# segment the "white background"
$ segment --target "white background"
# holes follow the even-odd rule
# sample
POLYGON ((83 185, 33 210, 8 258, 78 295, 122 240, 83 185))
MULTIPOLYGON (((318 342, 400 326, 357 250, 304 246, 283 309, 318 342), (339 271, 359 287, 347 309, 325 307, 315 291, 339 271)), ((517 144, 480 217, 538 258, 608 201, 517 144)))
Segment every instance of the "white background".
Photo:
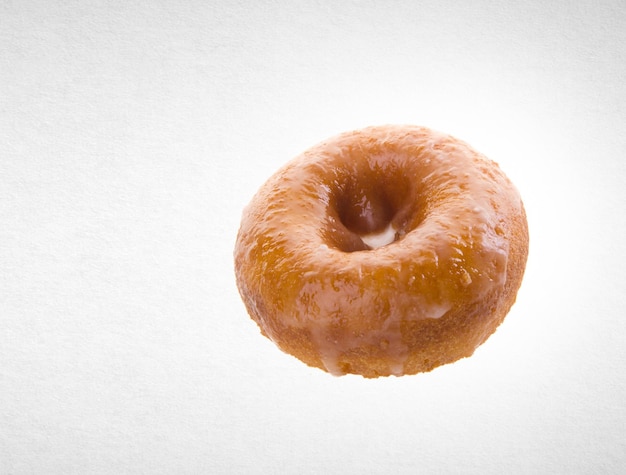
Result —
POLYGON ((620 1, 499 2, 327 1, 6 1, 0 1, 0 474, 141 473, 307 474, 470 473, 474 474, 619 473, 626 465, 626 278, 624 242, 626 227, 626 5, 620 1), (452 133, 498 162, 519 188, 529 215, 531 250, 525 279, 516 304, 500 329, 472 357, 418 376, 367 380, 354 376, 334 378, 278 351, 247 316, 234 282, 232 251, 242 209, 262 183, 283 163, 321 140, 346 130, 385 123, 413 123, 452 133))

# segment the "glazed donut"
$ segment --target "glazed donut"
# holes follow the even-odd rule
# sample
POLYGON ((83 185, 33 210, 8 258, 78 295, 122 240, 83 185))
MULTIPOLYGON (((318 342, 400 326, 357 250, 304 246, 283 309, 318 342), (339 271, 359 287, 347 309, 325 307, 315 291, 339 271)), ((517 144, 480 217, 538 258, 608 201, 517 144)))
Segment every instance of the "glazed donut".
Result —
POLYGON ((339 135, 312 148, 285 165, 261 187, 243 213, 234 251, 236 282, 245 307, 262 332, 283 351, 334 375, 357 374, 369 378, 420 373, 471 355, 496 329, 513 305, 522 280, 528 253, 528 230, 525 212, 519 193, 497 165, 459 140, 421 126, 387 126, 371 127, 339 135))

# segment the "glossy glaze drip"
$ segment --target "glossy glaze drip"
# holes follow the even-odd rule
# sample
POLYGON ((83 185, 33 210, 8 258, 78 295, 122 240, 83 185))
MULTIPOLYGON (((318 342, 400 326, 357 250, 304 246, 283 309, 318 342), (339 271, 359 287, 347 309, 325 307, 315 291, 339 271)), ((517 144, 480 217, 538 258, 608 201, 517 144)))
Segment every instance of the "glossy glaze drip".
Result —
POLYGON ((393 225, 390 222, 387 227, 383 230, 376 233, 372 233, 360 236, 361 239, 369 248, 374 249, 387 245, 395 241, 397 237, 397 232, 393 225))

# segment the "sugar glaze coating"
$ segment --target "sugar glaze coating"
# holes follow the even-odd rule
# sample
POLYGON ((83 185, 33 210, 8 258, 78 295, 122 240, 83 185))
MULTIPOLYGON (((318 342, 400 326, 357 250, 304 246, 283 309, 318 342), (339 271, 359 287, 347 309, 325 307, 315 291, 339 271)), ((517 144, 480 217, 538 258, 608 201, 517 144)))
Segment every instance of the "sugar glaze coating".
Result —
POLYGON ((497 165, 460 140, 419 126, 378 126, 341 134, 310 149, 284 166, 262 186, 244 211, 234 253, 238 288, 249 313, 264 334, 281 349, 310 365, 337 375, 351 373, 369 377, 416 374, 468 356, 494 332, 512 306, 522 279, 528 251, 528 232, 524 208, 518 192, 497 165))

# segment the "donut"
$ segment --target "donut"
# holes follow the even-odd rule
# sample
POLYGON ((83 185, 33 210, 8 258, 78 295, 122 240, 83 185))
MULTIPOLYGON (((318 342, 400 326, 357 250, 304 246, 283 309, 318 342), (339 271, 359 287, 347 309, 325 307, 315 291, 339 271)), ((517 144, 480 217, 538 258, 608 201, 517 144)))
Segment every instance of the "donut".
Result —
POLYGON ((418 374, 469 356, 496 330, 514 303, 523 278, 528 252, 528 225, 520 194, 497 164, 454 137, 420 126, 384 125, 347 132, 316 145, 286 164, 259 189, 243 212, 234 250, 236 284, 247 311, 260 329, 282 351, 335 376, 354 374, 369 378, 418 374))

